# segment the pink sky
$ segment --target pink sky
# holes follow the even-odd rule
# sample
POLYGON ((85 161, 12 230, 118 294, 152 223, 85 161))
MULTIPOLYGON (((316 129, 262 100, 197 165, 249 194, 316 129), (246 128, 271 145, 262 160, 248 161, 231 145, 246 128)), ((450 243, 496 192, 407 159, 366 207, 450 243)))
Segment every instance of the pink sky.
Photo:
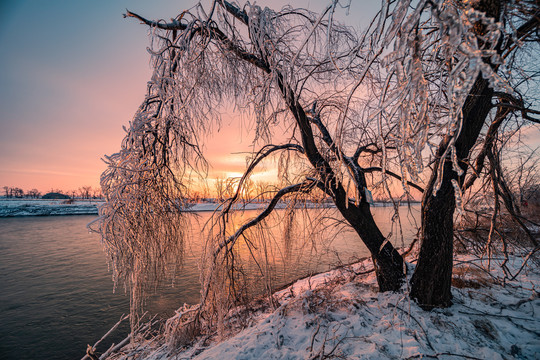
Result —
MULTIPOLYGON (((194 5, 196 1, 160 0, 153 1, 129 0, 83 2, 64 0, 41 1, 37 0, 11 0, 0 5, 0 112, 0 186, 20 187, 25 190, 36 188, 44 193, 53 188, 70 191, 86 185, 98 188, 100 174, 106 168, 101 158, 118 150, 123 136, 122 126, 127 125, 143 98, 151 72, 149 64, 147 29, 135 21, 123 19, 122 15, 126 8, 152 18, 171 18, 186 8, 194 5)), ((241 170, 241 156, 229 154, 242 148, 238 125, 233 122, 222 129, 228 141, 217 149, 213 145, 208 148, 220 155, 214 161, 214 174, 223 175, 241 170)), ((304 6, 319 12, 328 4, 326 0, 293 1, 294 6, 304 6)), ((280 8, 288 1, 259 1, 259 5, 280 8)), ((359 17, 351 17, 352 22, 358 21, 359 17)), ((379 2, 373 2, 372 6, 377 7, 379 2)))
MULTIPOLYGON (((128 124, 143 98, 151 71, 149 64, 147 28, 132 19, 122 19, 126 8, 154 19, 173 17, 186 8, 194 5, 196 0, 126 0, 82 2, 69 0, 13 0, 0 2, 0 123, 0 186, 20 187, 25 190, 36 188, 44 193, 52 188, 70 191, 88 185, 98 188, 100 174, 106 168, 101 158, 118 150, 124 134, 121 126, 128 124)), ((247 149, 249 145, 237 122, 224 123, 219 138, 226 140, 209 142, 208 148, 213 166, 211 176, 226 176, 242 170, 246 156, 230 154, 247 149)), ((346 20, 349 25, 364 27, 379 7, 380 1, 367 1, 360 4, 353 2, 351 12, 346 20)), ((326 0, 295 0, 293 6, 304 7, 319 12, 330 2, 326 0)), ((287 0, 257 1, 261 5, 280 9, 287 0)), ((533 148, 540 145, 537 130, 528 133, 533 148)))

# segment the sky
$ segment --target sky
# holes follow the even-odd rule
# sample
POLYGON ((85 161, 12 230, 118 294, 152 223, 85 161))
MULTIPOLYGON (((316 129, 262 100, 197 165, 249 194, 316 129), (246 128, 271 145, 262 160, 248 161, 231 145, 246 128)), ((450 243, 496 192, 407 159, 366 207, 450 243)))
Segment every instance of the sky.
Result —
MULTIPOLYGON (((99 177, 105 166, 101 159, 104 155, 116 152, 124 135, 122 126, 128 124, 144 97, 147 82, 151 75, 149 61, 147 28, 132 19, 124 19, 122 15, 126 8, 152 19, 170 18, 195 4, 195 0, 109 0, 87 1, 59 0, 16 0, 0 1, 0 186, 20 187, 24 190, 37 189, 44 192, 54 189, 69 191, 85 186, 99 187, 99 177)), ((326 0, 296 0, 293 6, 305 6, 319 13, 328 4, 326 0)), ((241 144, 242 138, 235 123, 223 129, 230 143, 241 144)), ((257 1, 260 6, 268 6, 279 10, 287 0, 257 1)), ((222 155, 231 153, 221 148, 222 158, 217 167, 226 173, 227 161, 222 155)), ((360 22, 366 18, 364 5, 351 19, 360 22)), ((229 157, 238 172, 241 159, 237 155, 229 157)), ((370 1, 371 7, 376 8, 380 1, 370 1)))

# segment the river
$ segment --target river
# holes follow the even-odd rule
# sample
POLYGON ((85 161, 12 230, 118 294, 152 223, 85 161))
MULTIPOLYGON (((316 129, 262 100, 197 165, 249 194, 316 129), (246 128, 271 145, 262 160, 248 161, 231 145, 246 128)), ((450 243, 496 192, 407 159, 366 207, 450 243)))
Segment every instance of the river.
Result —
MULTIPOLYGON (((86 226, 95 216, 69 216, 0 218, 0 359, 81 359, 88 344, 93 344, 125 313, 129 312, 129 299, 120 285, 113 293, 113 285, 106 258, 98 235, 88 232, 86 226)), ((368 256, 367 251, 351 231, 343 231, 331 238, 331 246, 316 251, 315 262, 307 256, 295 262, 293 267, 284 270, 276 285, 290 281, 299 276, 326 269, 337 264, 368 256)), ((162 286, 147 304, 150 312, 167 316, 184 303, 194 303, 198 300, 199 286, 197 265, 198 251, 186 251, 185 265, 174 283, 162 286)), ((418 213, 418 205, 414 205, 411 212, 403 206, 400 211, 404 239, 395 242, 396 246, 407 245, 414 236, 414 223, 418 213)), ((391 219, 392 207, 375 207, 371 210, 385 236, 392 230, 391 219)), ((128 330, 125 325, 111 341, 118 342, 128 330)), ((210 213, 200 213, 199 222, 204 224, 210 213)), ((194 238, 193 243, 201 244, 202 240, 194 238)), ((253 216, 254 212, 248 211, 244 216, 253 216)), ((392 233, 397 234, 395 225, 392 233)))

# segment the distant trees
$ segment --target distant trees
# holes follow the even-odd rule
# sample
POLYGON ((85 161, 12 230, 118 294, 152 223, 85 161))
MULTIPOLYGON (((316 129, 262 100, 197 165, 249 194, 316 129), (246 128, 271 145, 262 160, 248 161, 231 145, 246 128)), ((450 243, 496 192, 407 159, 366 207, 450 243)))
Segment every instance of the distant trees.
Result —
POLYGON ((24 191, 20 188, 16 187, 12 187, 4 186, 5 197, 8 198, 23 198, 25 194, 24 195, 24 191))
MULTIPOLYGON (((103 196, 100 189, 98 188, 93 189, 91 186, 83 186, 77 190, 65 191, 58 189, 51 188, 47 193, 64 194, 68 194, 72 199, 76 199, 78 197, 82 199, 101 199, 103 196)), ((24 190, 18 187, 3 186, 4 194, 5 198, 31 198, 36 199, 42 196, 41 192, 37 189, 33 188, 25 193, 24 190)))
POLYGON ((34 189, 29 190, 27 193, 28 197, 36 199, 40 197, 41 197, 41 192, 34 188, 34 189))
POLYGON ((91 186, 84 186, 79 188, 79 196, 83 199, 90 199, 92 190, 91 186))
POLYGON ((370 251, 381 291, 401 291, 407 269, 401 255, 379 228, 370 211, 367 192, 371 188, 398 201, 423 193, 420 258, 411 282, 411 296, 426 309, 450 305, 455 209, 461 211, 465 192, 474 188, 477 180, 493 176, 498 193, 505 193, 494 145, 504 129, 511 130, 538 123, 535 98, 527 95, 527 89, 537 87, 538 71, 525 72, 523 57, 538 53, 539 5, 531 0, 508 3, 499 0, 461 1, 386 1, 368 29, 360 34, 336 21, 334 15, 340 1, 332 1, 321 15, 302 9, 285 8, 278 12, 247 3, 243 8, 223 0, 214 1, 206 12, 200 4, 168 22, 152 21, 129 11, 127 15, 153 28, 152 60, 155 70, 146 98, 136 114, 119 152, 107 158, 108 168, 102 175, 102 187, 108 204, 101 208, 100 231, 117 270, 137 293, 132 303, 140 303, 142 281, 149 278, 142 268, 163 262, 163 248, 177 250, 171 243, 182 245, 184 234, 178 225, 185 215, 170 210, 181 210, 192 173, 204 178, 209 166, 202 145, 206 135, 221 122, 220 105, 232 103, 251 118, 255 133, 254 149, 241 178, 216 180, 217 196, 224 204, 210 232, 203 265, 201 305, 192 323, 211 325, 233 305, 246 298, 246 286, 240 286, 242 264, 234 249, 242 240, 252 253, 257 250, 247 238, 251 231, 264 229, 262 225, 282 198, 328 198, 370 251), (235 228, 230 219, 235 203, 252 190, 263 191, 249 181, 264 159, 279 157, 279 187, 274 190, 267 206, 256 217, 235 228))

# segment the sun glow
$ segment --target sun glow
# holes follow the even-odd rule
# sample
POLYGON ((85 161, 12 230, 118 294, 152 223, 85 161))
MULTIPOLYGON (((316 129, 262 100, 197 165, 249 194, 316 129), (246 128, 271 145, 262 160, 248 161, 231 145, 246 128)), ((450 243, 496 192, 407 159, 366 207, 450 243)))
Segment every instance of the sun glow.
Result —
POLYGON ((232 179, 237 178, 241 178, 243 175, 243 173, 239 172, 225 172, 226 179, 227 178, 232 179))

